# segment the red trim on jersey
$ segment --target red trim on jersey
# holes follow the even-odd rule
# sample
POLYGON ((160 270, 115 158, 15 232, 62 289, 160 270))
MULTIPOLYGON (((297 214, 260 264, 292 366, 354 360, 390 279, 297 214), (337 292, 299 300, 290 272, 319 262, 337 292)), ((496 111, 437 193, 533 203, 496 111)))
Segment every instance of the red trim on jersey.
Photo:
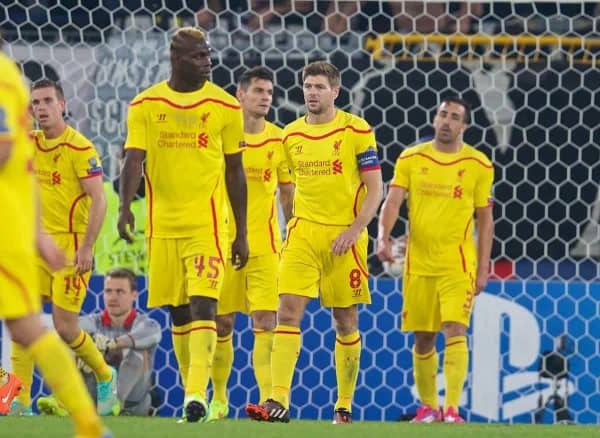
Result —
POLYGON ((92 174, 85 176, 79 178, 80 180, 89 179, 96 177, 101 177, 103 176, 103 172, 98 173, 92 174))
POLYGON ((29 295, 27 289, 19 277, 13 274, 0 264, 0 274, 7 278, 10 281, 15 284, 21 293, 25 302, 28 313, 33 313, 33 306, 29 295))
POLYGON ((469 228, 471 222, 473 218, 472 216, 471 216, 468 221, 464 231, 463 241, 466 241, 467 237, 467 232, 469 228))
POLYGON ((39 140, 36 135, 34 138, 37 149, 38 149, 43 152, 50 152, 55 150, 61 146, 65 146, 75 150, 78 151, 84 151, 89 150, 94 148, 91 146, 82 147, 74 145, 70 143, 64 142, 62 142, 53 147, 49 148, 43 148, 39 142, 39 140))
POLYGON ((344 342, 340 340, 340 339, 336 337, 336 342, 340 344, 345 346, 349 346, 354 345, 360 342, 361 339, 359 335, 358 338, 356 340, 348 342, 344 342))
POLYGON ((72 203, 69 212, 69 232, 73 233, 73 218, 75 210, 76 204, 82 199, 86 196, 87 196, 86 193, 81 193, 72 203))
POLYGON ((268 138, 262 142, 257 144, 246 143, 246 147, 253 148, 257 148, 261 147, 270 142, 280 142, 283 140, 280 138, 268 138))
POLYGON ((146 97, 131 103, 130 106, 134 106, 142 103, 145 101, 159 101, 178 109, 182 109, 186 110, 195 108, 207 102, 211 102, 219 104, 234 109, 240 109, 239 105, 230 104, 224 101, 218 99, 210 98, 203 99, 199 101, 192 104, 186 105, 181 105, 174 102, 166 98, 162 97, 146 97))
POLYGON ((353 211, 354 217, 357 217, 358 213, 357 206, 358 208, 358 198, 362 188, 366 185, 365 184, 361 182, 355 194, 354 198, 353 207, 353 211))
POLYGON ((74 247, 75 251, 77 251, 79 247, 78 242, 78 237, 77 233, 73 233, 73 237, 74 247))
POLYGON ((288 181, 290 182, 278 182, 278 185, 285 185, 294 184, 294 182, 292 181, 288 181))
POLYGON ((490 169, 494 167, 487 164, 477 158, 473 157, 466 157, 458 159, 457 160, 445 163, 438 160, 426 154, 419 152, 406 156, 397 158, 399 160, 411 158, 417 156, 421 156, 428 159, 433 162, 439 165, 444 166, 448 166, 456 164, 463 161, 473 160, 480 164, 484 167, 490 169))
POLYGON ((269 230, 271 247, 273 251, 273 253, 277 254, 277 251, 275 243, 275 239, 272 225, 272 221, 274 216, 274 204, 273 202, 268 222, 269 226, 269 230))
POLYGON ((407 274, 411 273, 410 272, 410 263, 409 252, 410 244, 409 246, 410 237, 407 237, 406 242, 406 262, 407 274))
POLYGON ((145 174, 145 180, 147 184, 148 192, 149 196, 148 197, 148 237, 151 238, 153 233, 153 196, 152 185, 148 174, 145 174))
POLYGON ((467 270, 466 267, 466 263, 462 247, 462 245, 459 245, 459 250, 461 258, 462 268, 464 273, 465 272, 466 274, 467 270))
POLYGON ((214 199, 211 195, 210 201, 211 207, 211 213, 213 224, 213 230, 215 241, 216 246, 218 253, 220 259, 222 264, 225 265, 225 261, 223 257, 219 241, 218 228, 216 210, 214 199))
POLYGON ((323 139, 339 132, 349 129, 357 133, 362 134, 367 134, 372 132, 372 129, 365 130, 361 130, 356 128, 351 125, 346 125, 345 127, 339 128, 322 135, 318 136, 312 136, 300 131, 290 132, 285 138, 284 136, 283 142, 285 143, 289 137, 294 136, 300 136, 312 140, 318 140, 323 139))
POLYGON ((193 327, 187 330, 180 332, 178 332, 172 331, 172 335, 175 336, 180 336, 188 334, 194 331, 203 330, 211 330, 217 332, 216 327, 208 326, 200 326, 196 327, 193 327))
POLYGON ((299 218, 296 218, 296 220, 293 225, 290 226, 286 237, 286 241, 284 246, 282 249, 283 252, 283 249, 287 248, 288 244, 289 244, 292 233, 292 232, 297 225, 299 221, 299 218))
POLYGON ((355 245, 353 245, 352 248, 352 253, 356 263, 361 273, 368 279, 368 272, 361 266, 358 255, 356 252, 355 245))
POLYGON ((362 172, 366 172, 376 170, 382 169, 380 165, 375 165, 373 166, 366 167, 364 168, 360 168, 359 171, 362 172))

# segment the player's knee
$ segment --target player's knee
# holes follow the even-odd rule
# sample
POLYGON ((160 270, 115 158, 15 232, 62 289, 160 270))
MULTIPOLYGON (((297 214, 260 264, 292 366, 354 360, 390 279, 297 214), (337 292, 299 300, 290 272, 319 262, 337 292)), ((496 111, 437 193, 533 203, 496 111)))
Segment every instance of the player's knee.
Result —
POLYGON ((333 313, 335 324, 336 333, 343 335, 348 335, 354 332, 358 329, 358 317, 357 310, 356 306, 352 306, 347 308, 334 308, 333 313))
POLYGON ((442 329, 446 338, 447 339, 451 337, 458 336, 465 336, 466 334, 467 328, 464 324, 456 322, 444 322, 442 325, 442 329))
POLYGON ((224 337, 229 335, 233 331, 234 321, 234 314, 229 314, 225 315, 219 315, 216 317, 217 335, 220 337, 224 337))
POLYGON ((189 305, 184 305, 182 306, 169 306, 169 310, 173 324, 173 325, 178 326, 182 326, 187 324, 191 322, 190 307, 189 305))
POLYGON ((77 323, 73 323, 73 321, 66 320, 60 319, 54 319, 54 326, 56 331, 60 337, 65 343, 70 344, 75 341, 78 337, 81 331, 77 323))
POLYGON ((276 312, 268 311, 254 311, 252 315, 253 328, 256 329, 266 331, 272 331, 275 327, 277 321, 277 317, 276 312))
POLYGON ((299 327, 302 319, 302 315, 304 311, 300 298, 292 295, 279 295, 279 308, 277 311, 277 323, 281 325, 288 325, 294 327, 299 327))
POLYGON ((217 301, 212 298, 197 296, 191 296, 190 299, 190 312, 192 320, 215 320, 216 318, 217 301))
POLYGON ((430 352, 435 346, 435 342, 437 333, 433 332, 415 332, 415 351, 419 354, 425 354, 430 352))

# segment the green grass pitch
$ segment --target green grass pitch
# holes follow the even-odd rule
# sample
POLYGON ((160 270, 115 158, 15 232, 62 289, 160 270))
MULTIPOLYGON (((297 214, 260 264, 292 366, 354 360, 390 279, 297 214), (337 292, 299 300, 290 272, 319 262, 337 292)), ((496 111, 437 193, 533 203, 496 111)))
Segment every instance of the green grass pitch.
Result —
MULTIPOLYGON (((541 438, 571 438, 600 436, 600 426, 528 425, 485 424, 477 423, 461 425, 447 425, 443 424, 423 425, 395 422, 357 422, 351 425, 341 425, 335 426, 325 421, 305 421, 295 420, 288 424, 259 423, 248 420, 228 420, 215 423, 177 424, 176 419, 160 418, 117 417, 105 419, 116 438, 153 438, 158 437, 193 438, 228 438, 232 437, 251 438, 322 438, 374 438, 378 437, 435 438, 439 437, 460 438, 476 437, 481 438, 512 437, 541 438)), ((0 417, 0 437, 39 438, 69 437, 74 435, 70 421, 62 418, 38 416, 40 417, 0 417)))

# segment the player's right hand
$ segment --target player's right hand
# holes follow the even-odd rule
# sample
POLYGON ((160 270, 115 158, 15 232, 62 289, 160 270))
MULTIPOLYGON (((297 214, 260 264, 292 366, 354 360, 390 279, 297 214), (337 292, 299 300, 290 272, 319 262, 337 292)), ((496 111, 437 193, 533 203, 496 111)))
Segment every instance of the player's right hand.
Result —
POLYGON ((381 238, 377 240, 377 249, 376 254, 380 261, 384 261, 393 263, 395 261, 393 256, 392 247, 392 241, 389 239, 381 239, 381 238))
POLYGON ((118 222, 117 226, 120 237, 129 243, 133 243, 133 239, 127 230, 127 225, 129 225, 129 229, 132 233, 135 229, 135 219, 133 214, 129 208, 125 209, 120 209, 119 212, 118 222))
POLYGON ((66 266, 66 256, 56 245, 51 236, 40 232, 37 238, 37 243, 38 251, 43 260, 47 263, 48 267, 53 271, 58 271, 66 266))
POLYGON ((231 248, 232 252, 232 264, 236 270, 242 269, 246 264, 248 260, 249 250, 248 242, 246 236, 236 236, 231 248))

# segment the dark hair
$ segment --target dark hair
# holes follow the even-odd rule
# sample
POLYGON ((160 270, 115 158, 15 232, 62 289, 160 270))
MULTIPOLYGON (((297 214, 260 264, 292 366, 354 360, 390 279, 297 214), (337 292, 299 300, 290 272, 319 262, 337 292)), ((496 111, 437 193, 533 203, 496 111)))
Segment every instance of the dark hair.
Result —
POLYGON ((463 121, 468 125, 471 121, 471 107, 469 103, 465 100, 461 98, 457 95, 451 95, 443 98, 440 104, 440 107, 444 103, 454 103, 460 105, 464 108, 464 116, 463 121))
POLYGON ((267 68, 262 66, 258 66, 245 71, 241 76, 239 80, 239 88, 246 90, 251 83, 253 79, 257 79, 266 80, 274 83, 273 73, 267 68))
POLYGON ((132 291, 137 291, 136 280, 136 274, 131 270, 127 268, 115 268, 106 273, 105 277, 118 278, 130 280, 129 281, 132 291))
POLYGON ((58 97, 64 101, 64 92, 62 86, 57 82, 53 80, 49 79, 40 79, 32 84, 31 90, 34 90, 44 88, 54 88, 58 97))
POLYGON ((317 61, 309 64, 304 67, 303 74, 303 81, 309 76, 316 76, 321 75, 326 76, 331 86, 340 86, 340 73, 338 69, 332 64, 328 62, 324 61, 317 61))

